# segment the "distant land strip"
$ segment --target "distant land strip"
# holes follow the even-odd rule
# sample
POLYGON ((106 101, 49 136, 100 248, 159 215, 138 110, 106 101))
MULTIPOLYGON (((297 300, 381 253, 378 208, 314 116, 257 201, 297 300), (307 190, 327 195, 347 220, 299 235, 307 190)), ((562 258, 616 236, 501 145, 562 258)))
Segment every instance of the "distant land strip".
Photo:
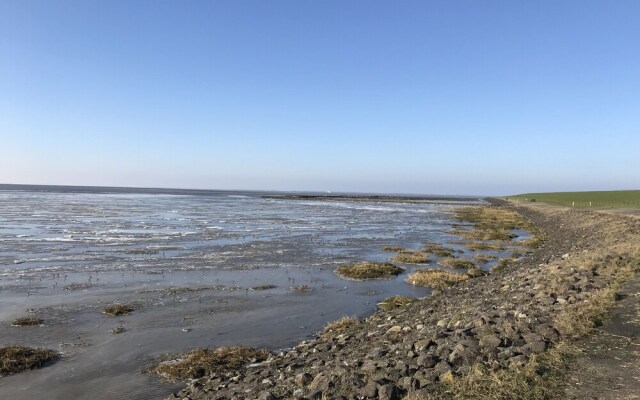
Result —
POLYGON ((334 195, 330 194, 324 195, 306 195, 285 194, 281 195, 263 195, 262 198, 270 199, 291 200, 339 201, 366 202, 376 201, 374 202, 407 203, 438 202, 440 204, 443 202, 456 202, 456 204, 460 202, 475 202, 483 200, 483 197, 434 196, 410 196, 388 195, 334 195))

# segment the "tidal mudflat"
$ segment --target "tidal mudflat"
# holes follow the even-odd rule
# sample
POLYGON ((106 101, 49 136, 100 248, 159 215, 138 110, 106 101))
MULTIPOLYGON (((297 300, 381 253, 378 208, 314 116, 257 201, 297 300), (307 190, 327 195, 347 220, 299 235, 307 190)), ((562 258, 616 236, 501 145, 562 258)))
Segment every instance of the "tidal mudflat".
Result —
POLYGON ((254 193, 205 192, 137 193, 104 190, 76 192, 59 188, 36 190, 0 190, 0 343, 36 346, 57 350, 62 357, 49 366, 1 378, 0 395, 17 399, 58 398, 161 398, 177 390, 181 384, 166 383, 154 376, 137 372, 160 355, 186 351, 194 348, 242 345, 276 349, 290 347, 310 337, 327 323, 345 315, 364 316, 373 312, 380 300, 397 295, 419 298, 430 295, 431 289, 406 283, 408 274, 427 267, 454 270, 438 264, 432 250, 438 245, 462 259, 476 257, 477 265, 486 270, 513 254, 515 245, 478 251, 468 249, 456 230, 465 229, 470 224, 456 220, 453 212, 457 207, 482 203, 476 199, 415 200, 343 199, 268 197, 254 193), (427 264, 397 263, 405 271, 390 278, 363 281, 343 279, 334 273, 338 265, 367 261, 388 262, 394 254, 382 249, 388 247, 430 252, 427 264), (40 323, 23 326, 11 326, 19 318, 37 319, 40 323), (123 306, 124 312, 112 313, 105 310, 111 306, 123 306))

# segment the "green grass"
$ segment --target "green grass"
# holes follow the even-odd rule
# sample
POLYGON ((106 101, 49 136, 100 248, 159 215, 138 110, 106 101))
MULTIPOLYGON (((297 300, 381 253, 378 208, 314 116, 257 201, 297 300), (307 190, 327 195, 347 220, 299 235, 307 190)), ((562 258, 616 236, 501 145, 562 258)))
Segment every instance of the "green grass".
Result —
POLYGON ((603 208, 627 208, 640 209, 640 190, 626 190, 622 191, 600 191, 578 192, 529 193, 511 196, 507 196, 508 199, 515 199, 519 200, 541 202, 555 205, 584 208, 586 207, 603 208))

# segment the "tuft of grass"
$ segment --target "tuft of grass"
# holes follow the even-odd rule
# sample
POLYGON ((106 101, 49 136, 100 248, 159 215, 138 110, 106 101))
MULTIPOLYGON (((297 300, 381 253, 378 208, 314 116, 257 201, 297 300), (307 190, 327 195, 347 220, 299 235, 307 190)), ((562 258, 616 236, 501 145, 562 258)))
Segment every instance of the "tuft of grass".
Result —
POLYGON ((119 334, 124 332, 125 330, 124 326, 123 325, 119 325, 119 326, 113 328, 111 331, 112 334, 119 334))
POLYGON ((542 244, 543 243, 543 239, 541 238, 539 233, 535 233, 537 234, 525 240, 517 242, 515 244, 522 247, 537 248, 539 248, 542 244))
POLYGON ((109 315, 114 316, 118 316, 125 315, 133 311, 135 311, 134 310, 133 306, 126 304, 113 304, 104 308, 103 313, 109 315))
POLYGON ((427 263, 428 259, 427 255, 423 252, 403 251, 405 252, 400 252, 395 255, 392 259, 393 263, 394 262, 409 264, 418 264, 427 263))
POLYGON ((94 286, 93 284, 89 283, 72 283, 72 284, 65 286, 64 289, 65 291, 69 291, 82 290, 90 288, 94 286))
POLYGON ((150 255, 157 254, 159 251, 156 249, 152 249, 145 248, 141 249, 132 249, 124 250, 125 255, 126 254, 137 255, 150 255))
POLYGON ((195 349, 152 365, 146 368, 146 372, 154 373, 170 381, 178 380, 197 379, 212 373, 216 373, 237 370, 250 363, 261 362, 267 360, 270 354, 268 350, 234 346, 235 347, 222 347, 214 349, 205 348, 195 349))
POLYGON ((453 255, 454 251, 455 250, 445 247, 439 243, 425 242, 424 247, 425 245, 425 252, 434 255, 438 257, 449 257, 453 255))
POLYGON ((44 321, 41 319, 36 317, 30 316, 28 317, 23 317, 15 319, 11 324, 13 326, 34 326, 41 325, 44 321))
POLYGON ((399 246, 385 246, 381 249, 384 251, 395 252, 401 252, 406 251, 406 248, 399 246))
POLYGON ((56 360, 60 355, 54 350, 13 345, 2 345, 0 348, 0 376, 3 376, 20 372, 26 370, 42 367, 47 363, 56 360))
POLYGON ((502 270, 512 263, 513 263, 514 260, 507 258, 500 258, 498 262, 495 266, 492 267, 492 271, 498 271, 502 270))
POLYGON ((452 268, 466 268, 464 269, 474 268, 475 266, 474 262, 470 260, 459 259, 451 257, 446 257, 439 260, 438 263, 444 266, 452 268))
POLYGON ((418 300, 415 298, 406 296, 402 296, 396 295, 398 296, 393 296, 385 299, 377 305, 383 310, 388 311, 403 307, 409 304, 416 302, 418 300))
POLYGON ((305 284, 301 284, 303 285, 297 285, 290 287, 290 289, 291 291, 300 293, 303 292, 308 292, 312 290, 313 289, 309 286, 305 284))
POLYGON ((390 263, 383 263, 366 261, 352 264, 341 265, 336 269, 336 273, 342 278, 358 280, 390 278, 397 276, 405 270, 390 263))
POLYGON ((474 256, 474 260, 480 264, 484 264, 496 258, 496 256, 492 255, 481 254, 477 254, 474 256))
POLYGON ((465 244, 465 247, 470 250, 474 251, 489 250, 504 250, 505 248, 504 244, 500 242, 470 242, 465 244))
POLYGON ((407 282, 414 285, 422 286, 426 286, 438 289, 442 289, 453 285, 460 282, 468 280, 470 277, 466 274, 457 274, 446 271, 426 269, 428 270, 420 270, 408 275, 407 282))
POLYGON ((328 323, 323 329, 322 335, 326 337, 327 336, 333 336, 344 333, 349 330, 353 327, 357 325, 359 321, 357 317, 353 316, 344 316, 339 319, 335 321, 328 323))
POLYGON ((487 272, 479 268, 475 267, 473 268, 469 268, 466 273, 471 278, 483 276, 487 274, 487 272))
POLYGON ((510 231, 502 229, 479 229, 467 230, 459 229, 455 229, 448 232, 451 234, 457 235, 469 240, 488 241, 486 240, 505 241, 509 241, 517 236, 510 231))

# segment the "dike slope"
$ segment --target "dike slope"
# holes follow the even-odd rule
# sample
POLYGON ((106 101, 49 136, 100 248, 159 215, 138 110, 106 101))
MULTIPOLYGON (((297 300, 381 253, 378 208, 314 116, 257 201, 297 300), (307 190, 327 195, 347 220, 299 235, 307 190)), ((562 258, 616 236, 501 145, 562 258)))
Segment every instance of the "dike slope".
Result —
MULTIPOLYGON (((388 312, 379 312, 338 332, 319 334, 317 338, 271 356, 267 361, 228 373, 218 373, 190 382, 186 388, 171 397, 187 399, 405 399, 417 400, 439 398, 551 398, 564 396, 564 374, 568 353, 562 350, 575 339, 590 333, 594 326, 600 324, 606 310, 613 306, 618 283, 632 278, 639 268, 640 250, 640 220, 580 210, 548 209, 520 206, 515 209, 539 227, 543 245, 520 260, 484 276, 472 279, 436 293, 431 297, 388 312)), ((508 207, 506 203, 494 199, 493 204, 508 207)))

